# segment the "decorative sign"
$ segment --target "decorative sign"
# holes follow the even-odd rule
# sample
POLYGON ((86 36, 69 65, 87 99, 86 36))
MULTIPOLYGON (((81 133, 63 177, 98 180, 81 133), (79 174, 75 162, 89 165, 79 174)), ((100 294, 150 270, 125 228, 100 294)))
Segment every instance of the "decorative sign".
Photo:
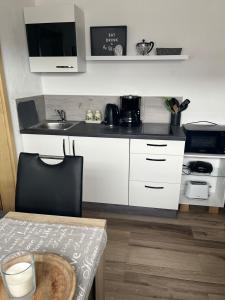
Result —
POLYGON ((122 55, 126 55, 127 41, 127 26, 106 26, 102 27, 90 27, 91 41, 91 55, 94 56, 107 56, 122 55))

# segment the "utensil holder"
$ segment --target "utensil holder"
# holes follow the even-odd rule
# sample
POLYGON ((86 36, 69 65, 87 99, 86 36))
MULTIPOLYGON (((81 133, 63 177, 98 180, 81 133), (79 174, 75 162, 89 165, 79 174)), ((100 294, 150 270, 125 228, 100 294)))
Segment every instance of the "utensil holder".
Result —
POLYGON ((181 112, 176 112, 178 113, 171 113, 171 118, 170 125, 173 126, 180 126, 181 120, 181 112))

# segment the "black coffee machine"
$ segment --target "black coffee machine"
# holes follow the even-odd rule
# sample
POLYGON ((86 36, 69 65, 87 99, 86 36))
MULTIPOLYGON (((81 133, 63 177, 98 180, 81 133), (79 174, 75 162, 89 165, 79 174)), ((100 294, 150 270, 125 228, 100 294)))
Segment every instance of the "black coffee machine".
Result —
POLYGON ((126 127, 135 127, 140 126, 141 122, 140 117, 140 113, 141 97, 139 96, 135 96, 129 95, 127 96, 121 96, 120 99, 120 125, 126 127))

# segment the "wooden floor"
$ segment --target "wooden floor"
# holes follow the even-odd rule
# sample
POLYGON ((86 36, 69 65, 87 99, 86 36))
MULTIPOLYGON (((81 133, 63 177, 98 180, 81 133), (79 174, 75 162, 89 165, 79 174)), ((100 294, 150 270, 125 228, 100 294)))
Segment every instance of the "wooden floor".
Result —
POLYGON ((97 212, 85 210, 84 215, 90 217, 98 217, 107 218, 108 224, 108 245, 106 250, 105 281, 105 300, 143 300, 158 299, 163 300, 167 299, 186 300, 225 300, 225 216, 224 212, 217 216, 210 215, 205 211, 195 211, 188 213, 181 213, 175 218, 143 217, 112 213, 97 212))

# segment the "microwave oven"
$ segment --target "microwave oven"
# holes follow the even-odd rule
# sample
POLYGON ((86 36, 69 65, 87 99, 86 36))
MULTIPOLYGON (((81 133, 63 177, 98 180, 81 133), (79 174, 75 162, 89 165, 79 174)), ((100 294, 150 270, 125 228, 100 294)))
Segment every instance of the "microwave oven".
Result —
POLYGON ((196 153, 217 154, 225 154, 225 126, 215 125, 201 125, 187 124, 183 126, 186 135, 185 152, 190 153, 196 153))

